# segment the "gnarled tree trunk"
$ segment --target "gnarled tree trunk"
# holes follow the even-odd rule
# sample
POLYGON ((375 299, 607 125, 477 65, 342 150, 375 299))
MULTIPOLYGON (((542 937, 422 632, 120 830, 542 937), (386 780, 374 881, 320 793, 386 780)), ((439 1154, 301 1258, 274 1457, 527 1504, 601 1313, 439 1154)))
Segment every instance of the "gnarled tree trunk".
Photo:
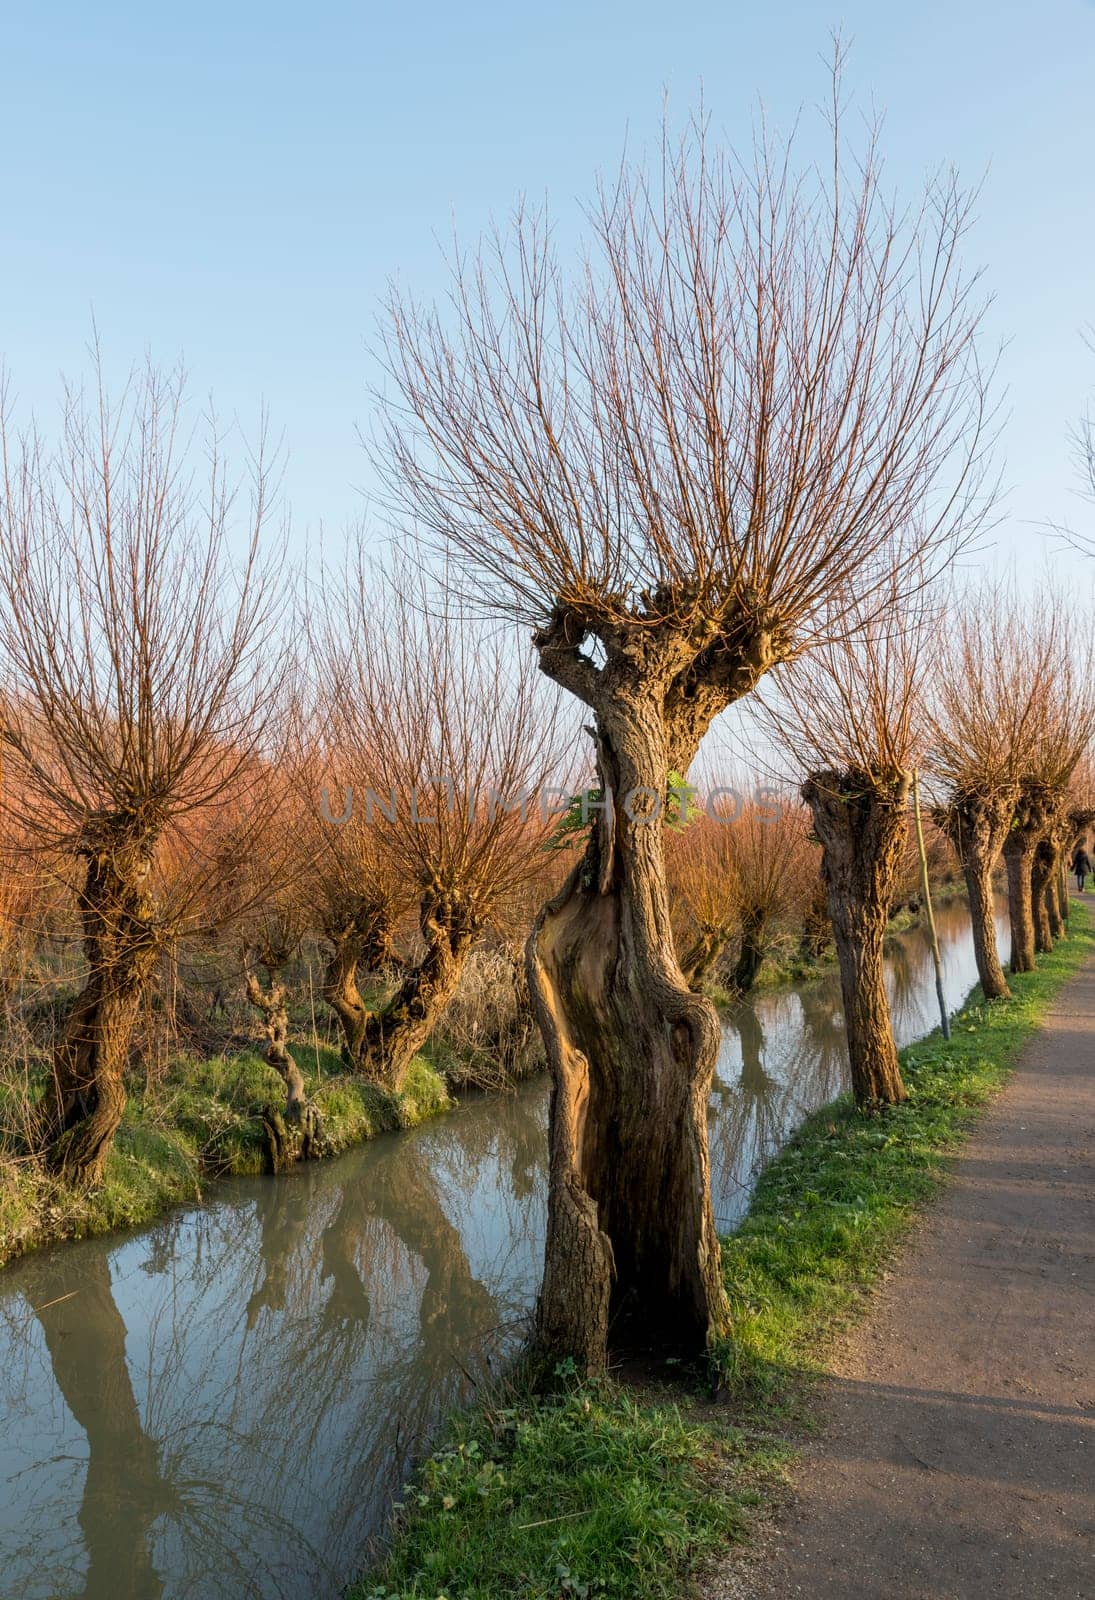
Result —
POLYGON ((661 819, 646 820, 641 807, 664 805, 667 773, 674 765, 663 702, 640 683, 599 699, 595 739, 604 807, 594 821, 584 857, 536 920, 527 948, 530 995, 542 1030, 553 1082, 549 1143, 549 1211, 545 1269, 537 1316, 537 1341, 542 1357, 572 1357, 583 1372, 604 1368, 610 1337, 625 1344, 633 1330, 640 1344, 690 1356, 702 1352, 729 1322, 709 1185, 707 1105, 721 1031, 712 1004, 690 990, 675 956, 668 905, 661 819))
POLYGON ((872 1111, 904 1100, 906 1095, 900 1071, 885 982, 884 947, 889 908, 908 825, 906 806, 910 779, 904 774, 882 788, 865 773, 827 771, 814 774, 801 790, 812 812, 815 832, 822 846, 822 870, 839 963, 853 1092, 858 1105, 872 1111))
POLYGON ((365 1031, 371 1013, 360 992, 357 980, 359 971, 374 972, 382 970, 392 962, 393 931, 389 909, 365 898, 332 908, 324 920, 324 935, 332 947, 321 986, 322 996, 335 1013, 343 1032, 342 1056, 348 1066, 356 1067, 361 1059, 365 1031))
POLYGON ((1064 849, 1062 851, 1057 870, 1055 889, 1057 912, 1057 924, 1060 929, 1060 937, 1066 937, 1071 910, 1071 904, 1068 879, 1069 860, 1064 849))
POLYGON ((41 1113, 40 1141, 50 1167, 71 1182, 85 1185, 98 1182, 124 1112, 127 1100, 124 1078, 135 1021, 156 964, 157 942, 153 900, 149 892, 152 840, 123 824, 102 827, 99 836, 83 850, 88 865, 80 899, 84 951, 89 971, 84 988, 73 1004, 54 1052, 52 1079, 41 1113))
POLYGON ((993 882, 993 873, 1013 818, 1018 791, 1017 785, 981 794, 966 794, 934 812, 934 819, 951 841, 962 867, 967 887, 976 964, 983 994, 986 999, 1005 999, 1011 996, 1000 959, 996 930, 993 882))
POLYGON ((1048 838, 1039 840, 1033 853, 1031 868, 1031 907, 1036 953, 1050 953, 1054 946, 1054 942, 1047 898, 1055 869, 1052 846, 1048 838))
POLYGON ((721 925, 700 928, 694 941, 679 960, 682 973, 692 988, 698 990, 719 958, 732 936, 732 926, 721 925))
POLYGON ((286 1088, 285 1108, 267 1107, 263 1114, 267 1140, 268 1164, 271 1172, 283 1172, 300 1161, 322 1157, 325 1151, 321 1113, 306 1093, 304 1078, 288 1046, 289 1026, 285 987, 268 968, 269 987, 264 990, 256 974, 250 968, 244 972, 248 1000, 262 1014, 266 1041, 264 1060, 281 1076, 286 1088))
POLYGON ((767 918, 763 914, 746 911, 742 916, 739 951, 731 979, 732 987, 744 995, 753 989, 766 953, 767 918))
POLYGON ((400 1089, 411 1061, 426 1043, 454 995, 477 932, 475 916, 452 895, 432 888, 423 899, 420 923, 426 952, 416 966, 408 968, 400 985, 384 1005, 366 1015, 355 1065, 371 1078, 396 1092, 400 1089))
POLYGON ((1012 942, 1010 967, 1013 974, 1033 971, 1035 967, 1035 931, 1032 895, 1032 884, 1035 852, 1047 829, 1052 811, 1052 798, 1042 785, 1023 784, 1017 801, 1012 821, 1003 846, 1008 878, 1009 914, 1012 942))

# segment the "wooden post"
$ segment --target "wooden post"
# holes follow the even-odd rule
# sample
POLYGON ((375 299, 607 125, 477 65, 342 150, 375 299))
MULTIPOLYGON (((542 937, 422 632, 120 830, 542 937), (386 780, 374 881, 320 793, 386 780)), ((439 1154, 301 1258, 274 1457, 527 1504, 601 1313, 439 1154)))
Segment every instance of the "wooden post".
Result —
POLYGON ((935 971, 936 987, 941 1019, 941 1026, 944 1039, 949 1040, 951 1036, 950 1023, 944 993, 941 956, 931 897, 928 868, 920 805, 918 771, 913 771, 913 798, 916 832, 921 873, 922 893, 926 910, 930 941, 935 971))

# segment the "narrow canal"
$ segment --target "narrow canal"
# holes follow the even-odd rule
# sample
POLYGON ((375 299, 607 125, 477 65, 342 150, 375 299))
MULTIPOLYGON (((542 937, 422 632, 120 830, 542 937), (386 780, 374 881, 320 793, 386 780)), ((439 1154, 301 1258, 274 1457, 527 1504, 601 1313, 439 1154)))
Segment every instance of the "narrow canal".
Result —
MULTIPOLYGON (((541 1079, 514 1096, 476 1099, 440 1120, 279 1180, 239 1180, 219 1186, 208 1203, 127 1235, 72 1244, 30 1257, 0 1273, 0 1594, 20 1600, 303 1600, 336 1595, 363 1566, 411 1461, 427 1446, 441 1417, 505 1362, 521 1338, 536 1289, 544 1225, 546 1085, 541 1079)), ((842 1090, 846 1067, 836 979, 766 994, 727 1013, 710 1111, 715 1210, 724 1228, 741 1218, 757 1173, 806 1115, 842 1090)), ((937 1021, 930 954, 922 931, 895 939, 888 968, 895 1029, 902 1044, 928 1031, 937 1021)), ((956 1007, 976 980, 968 918, 961 902, 938 914, 948 1002, 956 1007)))

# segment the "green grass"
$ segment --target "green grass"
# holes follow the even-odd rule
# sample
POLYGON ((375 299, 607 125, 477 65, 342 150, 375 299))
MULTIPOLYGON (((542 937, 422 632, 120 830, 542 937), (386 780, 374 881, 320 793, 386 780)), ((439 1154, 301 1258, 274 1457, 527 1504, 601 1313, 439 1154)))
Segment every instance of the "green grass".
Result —
MULTIPOLYGON (((58 1239, 104 1233, 147 1222, 173 1206, 200 1201, 205 1183, 226 1175, 257 1175, 265 1169, 265 1142, 261 1113, 263 1105, 284 1103, 282 1079, 254 1051, 203 1059, 182 1055, 170 1061, 164 1080, 149 1094, 134 1089, 106 1165, 102 1183, 90 1193, 80 1193, 45 1178, 33 1165, 0 1156, 0 1265, 18 1254, 58 1239)), ((401 1094, 389 1094, 363 1079, 345 1075, 336 1051, 300 1052, 304 1065, 316 1063, 319 1072, 305 1072, 307 1089, 321 1111, 332 1155, 382 1133, 413 1126, 453 1104, 441 1075, 421 1056, 411 1063, 401 1094)))
POLYGON ((742 1533, 745 1507, 755 1496, 749 1471, 727 1487, 736 1467, 733 1440, 687 1418, 675 1406, 648 1406, 607 1385, 578 1385, 549 1401, 527 1398, 511 1407, 484 1411, 455 1420, 446 1447, 429 1460, 409 1492, 392 1555, 382 1573, 350 1590, 354 1600, 557 1600, 571 1596, 627 1600, 679 1600, 681 1578, 708 1552, 742 1533))
POLYGON ((864 1118, 845 1096, 810 1118, 761 1176, 748 1215, 734 1235, 723 1241, 724 1271, 733 1314, 734 1336, 717 1354, 723 1379, 737 1390, 771 1397, 805 1374, 824 1366, 826 1345, 858 1309, 864 1293, 884 1269, 917 1207, 931 1195, 944 1175, 946 1158, 960 1143, 976 1113, 1000 1087, 1064 981, 1091 955, 1095 941, 1088 912, 1082 905, 1073 911, 1069 939, 1040 960, 1037 972, 1009 979, 1014 997, 1008 1002, 984 1003, 977 988, 954 1020, 949 1044, 938 1031, 900 1052, 909 1101, 877 1118, 864 1118))
POLYGON ((351 1591, 351 1600, 562 1600, 569 1595, 645 1600, 687 1596, 708 1552, 748 1531, 749 1509, 781 1491, 796 1429, 807 1419, 813 1382, 824 1370, 834 1337, 861 1309, 922 1204, 932 1195, 976 1114, 1000 1087, 1061 986, 1093 953, 1095 939, 1087 909, 1074 909, 1069 938, 1031 974, 1013 980, 1014 999, 987 1006, 976 991, 954 1021, 949 1044, 938 1032, 901 1052, 909 1101, 880 1117, 864 1118, 843 1098, 811 1118, 763 1174, 746 1220, 723 1244, 724 1270, 734 1318, 732 1335, 713 1355, 720 1405, 706 1403, 696 1384, 679 1386, 675 1402, 609 1385, 577 1386, 561 1397, 519 1396, 507 1408, 488 1407, 453 1420, 445 1446, 424 1464, 397 1511, 386 1565, 351 1591))

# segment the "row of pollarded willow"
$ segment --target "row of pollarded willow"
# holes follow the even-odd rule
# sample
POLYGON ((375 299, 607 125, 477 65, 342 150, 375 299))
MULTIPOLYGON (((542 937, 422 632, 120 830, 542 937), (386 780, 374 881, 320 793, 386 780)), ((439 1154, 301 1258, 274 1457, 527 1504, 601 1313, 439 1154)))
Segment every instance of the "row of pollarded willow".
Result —
POLYGON ((974 592, 958 612, 937 660, 930 693, 928 765, 941 792, 935 815, 950 836, 961 861, 969 890, 979 977, 987 999, 1005 998, 1010 993, 998 953, 993 905, 993 874, 1002 853, 1007 867, 1012 973, 1033 970, 1037 951, 1047 951, 1064 930, 1066 899, 1062 891, 1062 867, 1091 819, 1073 784, 1095 728, 1095 693, 1091 687, 1091 630, 1057 593, 1047 592, 1021 603, 1008 586, 996 584, 974 592))
POLYGON ((969 205, 955 182, 933 183, 919 208, 897 214, 881 190, 875 144, 847 159, 833 89, 832 162, 792 174, 793 152, 758 142, 747 162, 718 150, 703 127, 662 150, 655 177, 627 165, 593 203, 586 265, 569 280, 556 259, 545 218, 526 211, 478 255, 458 255, 446 314, 393 298, 386 341, 392 392, 377 458, 393 493, 471 601, 530 627, 540 668, 589 711, 600 787, 615 802, 596 818, 582 860, 538 917, 528 944, 529 981, 553 1076, 548 1237, 537 1332, 542 1351, 595 1371, 605 1363, 610 1324, 621 1338, 635 1318, 645 1340, 694 1355, 727 1324, 709 1182, 707 1100, 720 1031, 712 1006, 688 987, 673 949, 661 827, 622 803, 630 793, 664 796, 670 772, 686 773, 713 718, 754 689, 767 671, 844 632, 851 600, 877 594, 902 570, 941 567, 977 521, 986 424, 985 379, 976 355, 980 305, 958 258, 969 205))
POLYGON ((995 584, 973 592, 955 612, 951 626, 945 633, 931 685, 929 717, 930 765, 942 793, 934 813, 951 840, 963 868, 969 895, 977 966, 983 992, 988 999, 1007 998, 1009 991, 998 953, 994 909, 993 874, 1014 821, 1022 783, 1031 770, 1049 692, 1053 652, 1053 632, 1019 606, 1008 589, 995 584))
POLYGON ((0 578, 3 783, 0 787, 0 857, 5 862, 4 941, 28 936, 52 894, 75 904, 82 955, 81 992, 63 1019, 43 1104, 29 1109, 19 1147, 74 1183, 98 1181, 126 1106, 126 1073, 139 1016, 154 992, 163 960, 186 939, 226 936, 242 944, 246 992, 262 1018, 267 1061, 284 1079, 287 1100, 275 1132, 306 1154, 323 1136, 292 1052, 284 971, 312 929, 329 945, 324 992, 344 1028, 349 1064, 395 1090, 451 994, 470 946, 524 880, 541 872, 545 822, 537 806, 505 809, 556 776, 553 695, 524 660, 508 674, 489 641, 446 615, 427 616, 410 582, 356 568, 313 635, 311 673, 296 669, 278 639, 285 574, 258 549, 269 520, 269 474, 259 458, 246 496, 237 500, 215 436, 196 475, 180 374, 142 373, 113 404, 98 367, 92 396, 67 394, 58 444, 13 430, 5 407, 0 578), (390 968, 395 922, 415 905, 419 930, 392 992, 365 1006, 355 981, 356 969, 390 968), (358 786, 358 807, 343 827, 325 821, 318 802, 323 784, 358 786), (376 818, 362 801, 365 788, 377 793, 376 818))
POLYGON ((386 572, 359 559, 345 574, 325 576, 308 609, 309 673, 301 674, 291 738, 274 780, 282 785, 278 821, 292 841, 276 886, 242 923, 247 994, 263 1019, 267 1060, 287 1082, 284 1119, 270 1118, 276 1165, 323 1148, 316 1110, 303 1101, 303 1079, 290 1048, 284 972, 311 935, 326 951, 321 993, 338 1023, 346 1068, 395 1093, 452 1001, 473 948, 486 938, 513 940, 525 889, 545 875, 549 790, 562 773, 554 696, 525 658, 509 661, 504 643, 456 617, 440 595, 407 571, 386 572))
POLYGON ((909 828, 909 796, 915 769, 925 765, 929 781, 944 797, 934 814, 956 848, 969 888, 976 960, 986 998, 1007 996, 996 940, 993 875, 1002 851, 1008 865, 1013 971, 1026 971, 1063 931, 1068 897, 1062 895, 1062 858, 1093 818, 1076 773, 1095 730, 1095 694, 1091 686, 1089 633, 1056 595, 1018 608, 1000 586, 963 594, 897 584, 883 607, 872 601, 848 636, 827 643, 776 677, 778 694, 761 700, 766 730, 798 767, 822 851, 822 873, 840 968, 853 1092, 860 1106, 876 1110, 904 1099, 884 976, 884 938, 909 828))

